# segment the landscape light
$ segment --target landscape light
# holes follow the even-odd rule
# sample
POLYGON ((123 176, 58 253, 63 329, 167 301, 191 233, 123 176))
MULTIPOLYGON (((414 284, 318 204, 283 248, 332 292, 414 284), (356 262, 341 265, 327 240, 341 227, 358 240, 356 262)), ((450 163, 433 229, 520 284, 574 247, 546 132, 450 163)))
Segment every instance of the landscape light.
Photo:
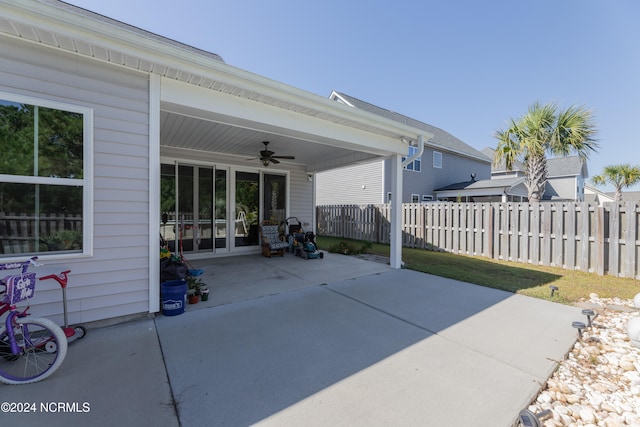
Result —
POLYGON ((589 309, 583 309, 582 312, 583 315, 587 316, 588 322, 588 327, 592 328, 592 315, 593 317, 593 318, 597 317, 597 315, 593 310, 589 309))
POLYGON ((551 410, 545 410, 539 413, 534 413, 527 409, 523 409, 519 414, 519 419, 522 425, 526 427, 541 427, 544 425, 540 422, 548 418, 552 415, 551 410))
POLYGON ((579 333, 579 339, 582 339, 582 330, 586 328, 586 326, 583 322, 575 321, 573 322, 572 323, 572 327, 578 329, 579 333))

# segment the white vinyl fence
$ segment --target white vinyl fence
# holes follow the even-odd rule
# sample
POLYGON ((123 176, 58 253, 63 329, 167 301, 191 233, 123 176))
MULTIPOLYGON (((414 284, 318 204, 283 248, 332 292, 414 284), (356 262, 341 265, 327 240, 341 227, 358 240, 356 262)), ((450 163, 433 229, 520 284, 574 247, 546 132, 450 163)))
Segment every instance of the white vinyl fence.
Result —
MULTIPOLYGON (((471 255, 538 265, 551 266, 630 278, 640 278, 639 253, 640 208, 636 202, 609 203, 602 207, 585 203, 558 202, 526 203, 462 203, 438 202, 421 204, 406 204, 402 205, 403 231, 403 246, 471 255)), ((317 231, 319 235, 363 240, 388 244, 390 240, 390 205, 317 206, 317 231)))

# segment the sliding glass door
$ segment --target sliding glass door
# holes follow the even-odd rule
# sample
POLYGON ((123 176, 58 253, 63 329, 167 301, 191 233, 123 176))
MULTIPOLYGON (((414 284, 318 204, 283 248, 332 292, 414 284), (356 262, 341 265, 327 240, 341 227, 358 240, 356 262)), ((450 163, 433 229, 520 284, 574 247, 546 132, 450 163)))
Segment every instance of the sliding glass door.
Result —
POLYGON ((241 247, 258 245, 258 225, 260 216, 260 174, 253 172, 235 171, 235 212, 234 241, 234 247, 241 247))
POLYGON ((190 252, 211 251, 213 247, 213 187, 214 183, 212 167, 163 164, 161 168, 161 237, 169 242, 170 250, 177 252, 190 252))
POLYGON ((229 166, 207 166, 176 163, 178 164, 161 164, 161 237, 169 242, 170 249, 175 252, 190 253, 215 253, 241 252, 259 245, 259 223, 263 218, 281 222, 285 220, 287 209, 287 178, 286 174, 264 173, 254 170, 242 170, 229 166))

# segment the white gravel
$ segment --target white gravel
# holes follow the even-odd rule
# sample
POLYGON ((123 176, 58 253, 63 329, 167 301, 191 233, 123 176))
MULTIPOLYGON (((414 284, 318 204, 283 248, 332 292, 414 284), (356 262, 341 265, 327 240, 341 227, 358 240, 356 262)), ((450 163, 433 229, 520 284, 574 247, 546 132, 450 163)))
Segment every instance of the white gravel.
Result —
MULTIPOLYGON (((548 409, 552 410, 552 416, 543 422, 543 426, 601 426, 608 427, 631 426, 640 427, 640 349, 632 344, 627 332, 627 323, 640 315, 631 300, 611 299, 602 299, 591 293, 589 301, 585 301, 580 304, 583 308, 592 308, 598 315, 592 322, 592 327, 583 330, 582 335, 566 358, 548 381, 529 409, 535 413, 548 409)), ((587 317, 574 319, 587 324, 587 317)))

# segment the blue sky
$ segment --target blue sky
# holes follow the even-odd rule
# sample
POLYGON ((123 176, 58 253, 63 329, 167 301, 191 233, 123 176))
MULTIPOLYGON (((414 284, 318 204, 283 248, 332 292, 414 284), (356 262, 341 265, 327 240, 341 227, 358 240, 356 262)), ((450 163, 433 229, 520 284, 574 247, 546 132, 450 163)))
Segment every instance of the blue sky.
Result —
POLYGON ((637 0, 545 0, 525 1, 503 0, 483 2, 469 0, 435 1, 328 0, 311 2, 287 0, 182 0, 68 0, 73 4, 167 37, 220 55, 229 64, 325 97, 334 89, 444 129, 477 149, 496 145, 494 131, 506 127, 509 118, 518 118, 534 102, 553 102, 563 108, 573 105, 584 106, 595 113, 600 149, 589 158, 588 167, 591 176, 601 173, 606 165, 625 163, 640 165, 638 126, 640 119, 640 4, 637 0))

